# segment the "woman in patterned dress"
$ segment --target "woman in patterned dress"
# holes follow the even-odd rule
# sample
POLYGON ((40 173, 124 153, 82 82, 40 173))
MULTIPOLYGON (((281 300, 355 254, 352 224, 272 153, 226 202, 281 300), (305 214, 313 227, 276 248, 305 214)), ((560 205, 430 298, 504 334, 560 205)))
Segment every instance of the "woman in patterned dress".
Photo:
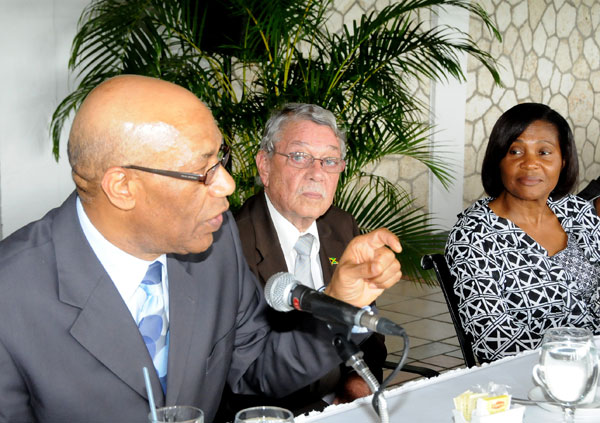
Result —
POLYGON ((559 326, 573 326, 591 328, 595 334, 600 332, 600 299, 598 288, 600 273, 600 220, 590 203, 570 194, 577 180, 578 160, 572 132, 564 118, 545 104, 525 103, 512 107, 500 117, 491 133, 482 168, 483 185, 489 197, 478 201, 462 213, 450 234, 446 248, 446 259, 455 281, 454 288, 460 300, 459 310, 463 327, 474 339, 474 351, 479 360, 488 361, 537 347, 546 329, 559 326))

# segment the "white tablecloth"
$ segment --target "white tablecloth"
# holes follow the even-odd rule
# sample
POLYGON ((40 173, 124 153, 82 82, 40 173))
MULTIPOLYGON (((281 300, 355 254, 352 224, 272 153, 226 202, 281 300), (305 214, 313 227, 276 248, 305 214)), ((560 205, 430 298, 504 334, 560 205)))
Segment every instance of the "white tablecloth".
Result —
MULTIPOLYGON (((466 390, 478 385, 486 386, 490 382, 508 385, 513 396, 527 398, 528 393, 534 386, 531 374, 534 365, 539 359, 539 351, 530 351, 489 364, 469 369, 461 369, 452 371, 435 378, 409 382, 386 393, 390 423, 421 423, 452 422, 453 398, 466 390)), ((315 412, 295 418, 295 423, 377 423, 379 419, 370 404, 371 397, 358 399, 354 403, 328 407, 321 413, 315 412)), ((532 423, 561 422, 561 414, 545 410, 536 405, 526 407, 524 423, 532 423)), ((593 418, 576 418, 576 422, 600 422, 600 410, 598 416, 593 418)))

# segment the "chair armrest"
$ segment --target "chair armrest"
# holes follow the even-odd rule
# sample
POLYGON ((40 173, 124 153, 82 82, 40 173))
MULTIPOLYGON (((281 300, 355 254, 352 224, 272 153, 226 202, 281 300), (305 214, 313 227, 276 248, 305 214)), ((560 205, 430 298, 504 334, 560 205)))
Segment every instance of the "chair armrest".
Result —
MULTIPOLYGON (((440 373, 432 369, 426 367, 410 365, 411 364, 406 364, 402 367, 401 371, 418 374, 425 377, 429 378, 439 376, 440 373)), ((385 361, 383 367, 387 369, 395 369, 398 363, 390 361, 385 361)))

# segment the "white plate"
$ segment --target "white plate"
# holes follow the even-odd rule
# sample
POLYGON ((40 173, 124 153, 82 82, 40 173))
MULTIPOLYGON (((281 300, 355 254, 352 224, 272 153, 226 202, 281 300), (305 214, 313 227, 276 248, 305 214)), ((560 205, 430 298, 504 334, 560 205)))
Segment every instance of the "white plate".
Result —
MULTIPOLYGON (((576 417, 595 417, 600 420, 600 389, 597 389, 595 400, 591 403, 587 404, 583 404, 577 407, 575 414, 576 417)), ((528 392, 528 398, 534 401, 554 401, 548 397, 540 386, 535 386, 528 392)), ((549 411, 562 413, 561 407, 543 402, 539 402, 537 405, 549 411)))

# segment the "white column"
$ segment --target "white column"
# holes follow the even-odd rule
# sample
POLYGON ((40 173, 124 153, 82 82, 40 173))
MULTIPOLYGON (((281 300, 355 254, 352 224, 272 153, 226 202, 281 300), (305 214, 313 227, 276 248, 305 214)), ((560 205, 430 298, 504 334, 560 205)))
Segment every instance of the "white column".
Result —
MULTIPOLYGON (((435 126, 432 138, 434 157, 449 165, 454 179, 446 190, 434 175, 430 175, 429 204, 429 209, 435 218, 435 223, 446 229, 450 229, 456 221, 456 215, 463 210, 464 152, 464 133, 466 98, 466 83, 461 83, 453 78, 446 82, 432 84, 431 97, 431 121, 435 126)), ((436 22, 434 17, 433 25, 440 25, 444 24, 458 28, 467 33, 469 26, 469 13, 463 9, 454 7, 440 10, 436 22)), ((466 55, 461 56, 461 67, 466 75, 466 55)))
POLYGON ((0 97, 0 207, 0 237, 5 237, 32 220, 40 218, 50 209, 59 205, 75 187, 71 180, 65 148, 67 135, 70 123, 66 123, 60 162, 56 163, 51 152, 52 146, 49 134, 49 125, 52 113, 58 104, 72 89, 74 84, 67 70, 68 57, 72 40, 76 32, 77 20, 90 0, 2 0, 0 15, 0 50, 3 56, 3 64, 0 68, 0 79, 2 86, 0 97))

